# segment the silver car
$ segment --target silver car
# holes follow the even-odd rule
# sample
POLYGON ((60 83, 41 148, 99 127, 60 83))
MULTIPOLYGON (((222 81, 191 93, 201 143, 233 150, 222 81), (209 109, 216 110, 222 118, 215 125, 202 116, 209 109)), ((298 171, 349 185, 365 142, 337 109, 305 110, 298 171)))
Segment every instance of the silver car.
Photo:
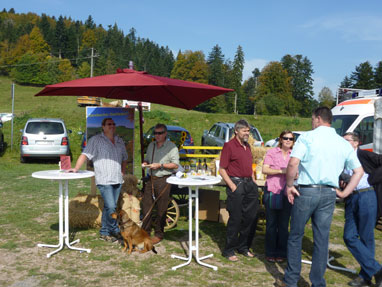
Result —
MULTIPOLYGON (((228 123, 218 122, 213 125, 210 130, 205 130, 202 137, 201 146, 223 146, 225 142, 228 142, 232 136, 234 132, 234 123, 228 123)), ((260 133, 257 128, 251 126, 250 130, 251 136, 257 141, 253 144, 256 146, 263 146, 264 144, 263 140, 260 133)), ((206 150, 207 153, 213 153, 215 152, 206 150)), ((220 151, 218 151, 214 153, 217 153, 220 151)))
POLYGON ((68 133, 72 132, 66 129, 64 121, 60 119, 46 118, 32 118, 27 121, 23 130, 21 130, 22 134, 20 146, 20 160, 23 164, 30 158, 58 158, 62 155, 70 155, 70 149, 68 133))

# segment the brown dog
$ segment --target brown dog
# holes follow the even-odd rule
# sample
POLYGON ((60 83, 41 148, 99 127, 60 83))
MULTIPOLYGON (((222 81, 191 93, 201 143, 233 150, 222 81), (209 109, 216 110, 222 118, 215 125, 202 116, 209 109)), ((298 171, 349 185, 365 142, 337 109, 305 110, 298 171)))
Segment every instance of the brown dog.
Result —
POLYGON ((156 255, 157 253, 147 232, 140 228, 134 221, 130 219, 128 215, 124 210, 120 210, 118 214, 112 212, 111 217, 117 220, 120 230, 121 235, 124 241, 124 247, 123 251, 126 251, 127 247, 129 247, 128 255, 132 253, 132 251, 137 250, 132 246, 137 246, 143 242, 144 248, 138 252, 143 253, 152 250, 156 255))

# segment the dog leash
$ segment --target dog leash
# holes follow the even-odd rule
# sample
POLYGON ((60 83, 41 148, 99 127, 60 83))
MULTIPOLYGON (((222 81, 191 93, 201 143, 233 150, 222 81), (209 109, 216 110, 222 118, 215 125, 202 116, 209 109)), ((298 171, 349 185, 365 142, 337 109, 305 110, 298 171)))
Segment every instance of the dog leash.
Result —
MULTIPOLYGON (((167 183, 166 185, 155 199, 153 203, 148 211, 144 217, 141 222, 142 228, 146 225, 144 223, 145 221, 151 213, 156 203, 160 198, 166 190, 166 189, 171 185, 167 183)), ((152 193, 154 193, 153 180, 154 180, 152 176, 151 177, 152 189, 152 193)))

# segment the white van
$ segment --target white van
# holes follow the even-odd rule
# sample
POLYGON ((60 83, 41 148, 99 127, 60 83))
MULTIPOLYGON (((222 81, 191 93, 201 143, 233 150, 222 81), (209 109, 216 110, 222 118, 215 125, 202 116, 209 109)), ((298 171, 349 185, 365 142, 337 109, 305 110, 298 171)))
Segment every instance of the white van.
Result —
POLYGON ((333 119, 332 126, 336 131, 341 136, 347 132, 358 132, 360 139, 360 148, 371 151, 373 150, 373 137, 374 115, 374 104, 375 100, 380 99, 380 91, 378 90, 358 90, 354 99, 346 100, 341 102, 332 109, 333 119), (373 93, 369 92, 373 91, 373 93))

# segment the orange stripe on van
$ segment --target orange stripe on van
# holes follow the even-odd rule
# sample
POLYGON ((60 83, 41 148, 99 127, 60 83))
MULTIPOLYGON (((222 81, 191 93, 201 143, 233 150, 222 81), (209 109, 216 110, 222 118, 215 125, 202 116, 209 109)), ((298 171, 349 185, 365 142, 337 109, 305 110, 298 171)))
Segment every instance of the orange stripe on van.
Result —
POLYGON ((342 102, 339 104, 338 104, 339 106, 343 105, 347 105, 362 104, 368 104, 372 102, 374 100, 370 99, 357 99, 355 100, 354 100, 342 102))

